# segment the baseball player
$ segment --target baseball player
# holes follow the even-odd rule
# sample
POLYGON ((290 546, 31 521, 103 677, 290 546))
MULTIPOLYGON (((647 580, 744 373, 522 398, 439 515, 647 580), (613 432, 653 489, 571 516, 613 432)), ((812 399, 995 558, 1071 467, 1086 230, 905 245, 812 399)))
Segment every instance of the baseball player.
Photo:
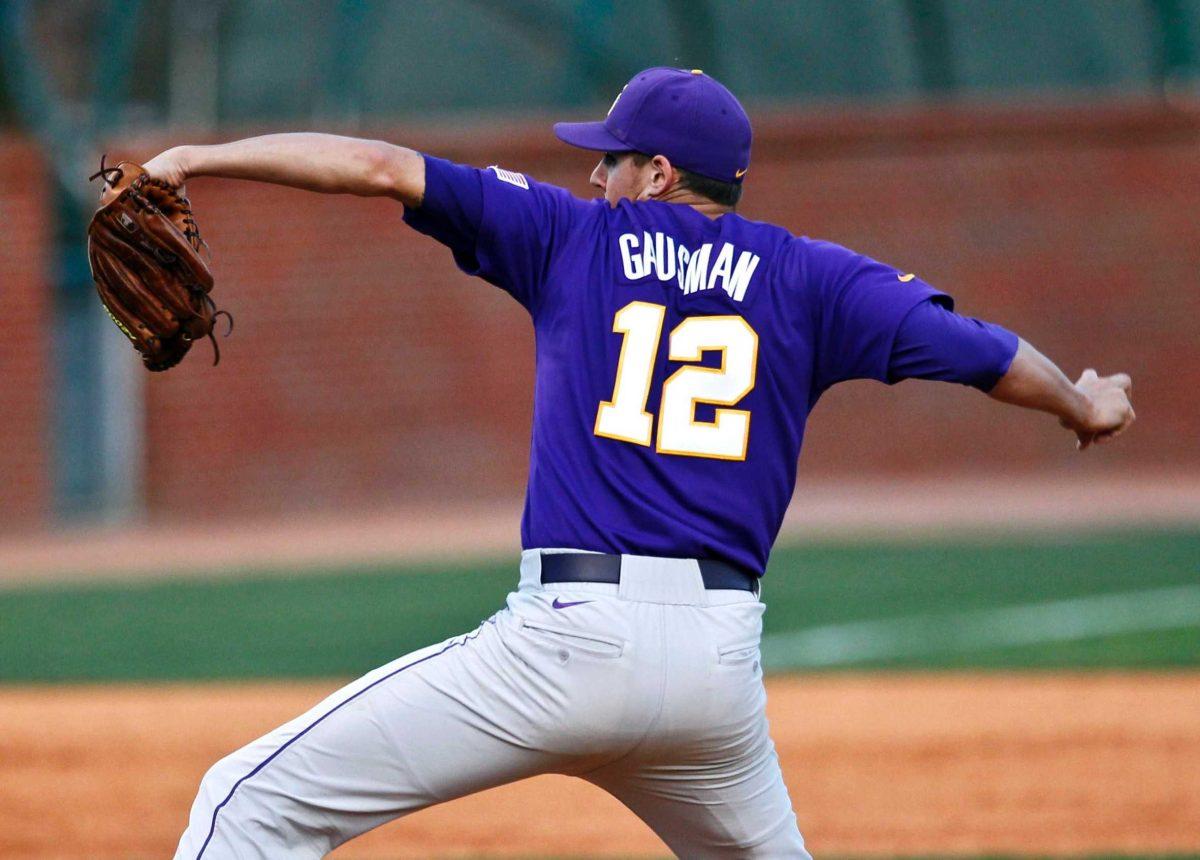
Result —
POLYGON ((308 712, 221 760, 203 778, 177 858, 318 858, 359 833, 436 803, 544 772, 577 775, 618 797, 681 857, 808 858, 768 731, 759 654, 762 611, 758 585, 791 494, 807 415, 825 390, 844 380, 926 378, 973 385, 996 400, 1053 413, 1084 447, 1113 439, 1133 422, 1129 376, 1085 372, 1075 385, 1030 345, 999 326, 954 314, 952 299, 917 277, 838 246, 741 217, 735 212, 751 162, 751 122, 731 92, 701 71, 653 67, 634 76, 601 122, 556 124, 559 139, 602 155, 590 178, 602 198, 589 201, 500 166, 477 170, 387 143, 316 134, 271 135, 215 146, 183 146, 164 152, 145 165, 151 175, 177 186, 200 175, 252 179, 321 192, 392 197, 403 204, 406 223, 448 247, 459 267, 510 293, 530 314, 536 334, 535 401, 519 586, 501 610, 471 632, 400 658, 347 685, 308 712))

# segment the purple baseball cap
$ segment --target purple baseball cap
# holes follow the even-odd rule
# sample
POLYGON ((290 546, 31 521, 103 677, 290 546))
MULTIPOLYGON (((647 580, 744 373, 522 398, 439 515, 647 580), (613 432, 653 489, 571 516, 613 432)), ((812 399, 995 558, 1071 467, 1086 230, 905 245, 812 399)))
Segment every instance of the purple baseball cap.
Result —
POLYGON ((642 71, 633 77, 614 101, 605 120, 596 122, 556 123, 553 130, 560 140, 583 149, 613 152, 637 151, 650 155, 663 154, 675 165, 697 174, 721 181, 740 183, 749 166, 752 133, 749 119, 739 102, 726 87, 700 70, 656 67, 642 71))

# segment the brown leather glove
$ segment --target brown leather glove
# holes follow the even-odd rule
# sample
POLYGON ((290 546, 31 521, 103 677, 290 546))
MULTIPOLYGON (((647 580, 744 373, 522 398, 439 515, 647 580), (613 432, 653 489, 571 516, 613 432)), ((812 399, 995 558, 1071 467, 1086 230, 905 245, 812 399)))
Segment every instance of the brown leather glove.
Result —
POLYGON ((214 281, 206 261, 200 255, 201 239, 187 198, 161 180, 153 179, 137 164, 122 161, 115 167, 106 167, 102 158, 100 170, 89 179, 102 178, 101 204, 88 226, 88 252, 92 275, 105 310, 142 356, 145 366, 152 371, 162 371, 177 365, 197 339, 208 336, 214 345, 214 365, 220 361, 213 329, 217 316, 225 315, 232 331, 232 316, 217 309, 209 294, 214 281))

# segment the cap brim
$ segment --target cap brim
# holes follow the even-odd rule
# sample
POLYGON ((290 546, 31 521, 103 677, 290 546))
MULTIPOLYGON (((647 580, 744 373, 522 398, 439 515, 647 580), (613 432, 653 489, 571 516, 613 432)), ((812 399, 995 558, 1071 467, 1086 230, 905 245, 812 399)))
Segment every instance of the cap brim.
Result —
POLYGON ((606 129, 603 122, 562 122, 554 124, 554 133, 562 141, 570 145, 588 150, 617 152, 632 151, 631 147, 606 129))

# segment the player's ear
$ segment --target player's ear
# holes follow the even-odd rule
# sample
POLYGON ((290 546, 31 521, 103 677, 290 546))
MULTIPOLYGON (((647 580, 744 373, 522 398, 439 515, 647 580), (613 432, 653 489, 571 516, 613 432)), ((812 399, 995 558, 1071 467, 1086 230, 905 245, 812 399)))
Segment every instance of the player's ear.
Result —
POLYGON ((675 184, 677 180, 677 173, 668 159, 662 155, 654 155, 649 164, 649 173, 645 190, 646 196, 651 198, 658 197, 670 190, 675 184))

